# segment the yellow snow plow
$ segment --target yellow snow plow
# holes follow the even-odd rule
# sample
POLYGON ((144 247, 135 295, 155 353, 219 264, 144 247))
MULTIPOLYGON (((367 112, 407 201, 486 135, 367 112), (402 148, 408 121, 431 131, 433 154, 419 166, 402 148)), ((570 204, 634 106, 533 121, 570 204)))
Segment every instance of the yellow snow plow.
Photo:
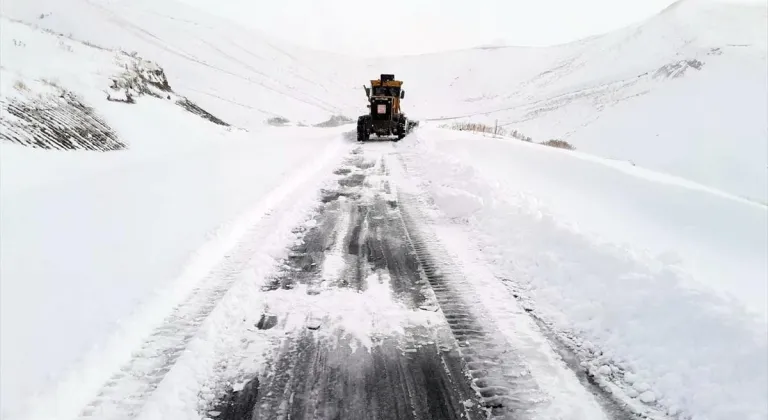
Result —
POLYGON ((394 74, 381 74, 379 79, 371 80, 370 86, 364 86, 368 102, 369 113, 359 117, 357 124, 357 141, 368 141, 373 133, 378 137, 395 136, 398 140, 404 138, 414 125, 407 117, 401 108, 401 100, 405 97, 405 92, 402 88, 403 82, 395 79, 394 74))

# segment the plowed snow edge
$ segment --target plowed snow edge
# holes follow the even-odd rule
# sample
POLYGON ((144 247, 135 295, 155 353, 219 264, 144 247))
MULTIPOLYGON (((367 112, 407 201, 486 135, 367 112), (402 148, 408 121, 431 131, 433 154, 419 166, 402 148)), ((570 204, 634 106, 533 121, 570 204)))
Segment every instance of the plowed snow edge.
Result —
POLYGON ((202 387, 203 377, 212 377, 218 353, 232 351, 220 345, 226 341, 217 333, 233 321, 238 326, 244 321, 238 308, 250 306, 238 299, 258 299, 259 295, 250 292, 255 279, 264 279, 287 243, 294 238, 290 230, 307 216, 320 198, 316 193, 332 176, 332 171, 351 144, 341 135, 319 153, 314 161, 290 175, 288 179, 263 197, 247 213, 221 226, 211 235, 211 239, 196 251, 179 275, 167 288, 157 291, 151 300, 141 305, 133 317, 119 326, 103 347, 91 351, 54 389, 42 391, 36 400, 30 402, 25 418, 53 420, 97 417, 101 419, 124 418, 128 415, 151 418, 186 418, 191 414, 194 418, 199 398, 206 398, 202 387), (174 413, 160 412, 152 406, 153 393, 172 392, 156 401, 167 400, 162 410, 172 409, 174 413), (174 389, 174 384, 180 384, 178 374, 195 374, 180 388, 174 389), (169 397, 177 404, 166 404, 169 397), (197 347, 193 353, 187 350, 192 346, 197 347))
POLYGON ((499 401, 505 408, 495 407, 496 418, 504 418, 506 409, 513 408, 515 418, 536 419, 570 418, 597 419, 626 419, 647 418, 607 391, 586 380, 582 372, 572 369, 573 365, 563 359, 561 344, 552 342, 549 331, 542 331, 539 324, 509 293, 503 283, 484 267, 485 262, 472 252, 472 240, 466 233, 446 223, 440 223, 440 212, 431 204, 427 194, 408 177, 405 163, 396 155, 392 155, 390 167, 399 187, 397 192, 403 217, 422 264, 444 311, 458 340, 466 342, 461 352, 471 370, 477 370, 478 374, 472 373, 475 389, 490 408, 499 401), (485 331, 478 343, 464 337, 466 330, 458 322, 473 317, 485 331), (491 387, 495 392, 489 392, 488 385, 495 383, 507 388, 513 393, 499 396, 498 385, 491 387), (476 357, 478 345, 483 348, 480 354, 495 355, 489 360, 476 357), (526 399, 536 401, 525 406, 519 402, 526 399), (508 350, 500 355, 493 350, 508 350))

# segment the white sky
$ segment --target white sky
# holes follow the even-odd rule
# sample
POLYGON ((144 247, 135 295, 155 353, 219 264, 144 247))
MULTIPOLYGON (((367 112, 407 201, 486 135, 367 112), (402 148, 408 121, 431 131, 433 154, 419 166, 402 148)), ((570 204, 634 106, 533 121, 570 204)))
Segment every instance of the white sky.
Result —
POLYGON ((362 56, 414 54, 473 47, 483 44, 496 44, 537 46, 563 43, 619 28, 651 16, 675 1, 672 0, 377 0, 181 0, 191 5, 229 18, 283 40, 315 49, 362 56))

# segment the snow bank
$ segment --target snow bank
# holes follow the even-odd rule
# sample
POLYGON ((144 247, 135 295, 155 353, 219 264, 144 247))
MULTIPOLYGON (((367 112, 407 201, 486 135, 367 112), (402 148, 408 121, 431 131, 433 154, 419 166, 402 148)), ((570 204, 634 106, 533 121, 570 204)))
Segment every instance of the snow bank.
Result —
POLYGON ((768 208, 676 178, 626 164, 544 146, 425 127, 412 139, 397 144, 409 172, 423 178, 422 187, 443 216, 473 233, 497 277, 507 282, 511 292, 523 299, 564 337, 574 341, 589 366, 611 372, 607 377, 618 384, 628 398, 636 397, 671 413, 679 412, 711 419, 762 419, 767 415, 764 395, 768 395, 768 310, 767 305, 768 208), (613 366, 627 374, 615 376, 613 366))
MULTIPOLYGON (((243 91, 242 83, 222 72, 205 73, 206 65, 190 59, 170 60, 169 82, 174 92, 136 97, 133 104, 106 100, 112 80, 126 70, 126 55, 121 51, 101 48, 3 18, 0 25, 3 61, 0 71, 0 100, 3 104, 2 126, 12 119, 5 106, 11 99, 56 101, 60 92, 72 92, 95 113, 125 146, 109 152, 82 150, 45 150, 2 141, 0 145, 0 329, 0 384, 3 418, 13 418, 28 407, 48 407, 50 394, 70 405, 93 396, 82 394, 109 377, 159 321, 199 283, 208 271, 261 215, 277 210, 290 191, 321 179, 349 144, 342 135, 349 127, 324 128, 272 127, 263 124, 263 113, 244 114, 240 105, 203 98, 196 108, 176 104, 177 92, 228 92, 244 102, 258 91, 243 91), (236 125, 221 126, 203 117, 201 109, 236 125)), ((140 42, 109 26, 116 20, 127 25, 127 17, 95 18, 84 26, 82 20, 99 8, 98 3, 50 2, 52 27, 78 16, 75 32, 100 28, 105 36, 90 38, 122 47, 147 47, 147 37, 140 42)), ((307 104, 288 117, 326 119, 332 114, 307 104)), ((281 110, 294 109, 295 97, 277 95, 265 100, 281 110)), ((141 31, 130 25, 132 37, 141 31)), ((67 122, 66 110, 59 117, 67 122)), ((158 49, 146 48, 152 56, 158 49)))
MULTIPOLYGON (((4 406, 58 378, 62 368, 72 364, 130 316, 138 305, 163 289, 189 290, 203 273, 198 273, 179 284, 169 282, 181 276, 184 267, 197 257, 196 252, 215 230, 255 205, 263 197, 286 182, 297 169, 316 159, 318 152, 334 146, 339 135, 309 135, 294 130, 280 133, 265 133, 261 140, 222 135, 212 138, 209 145, 158 158, 144 160, 128 155, 113 159, 114 169, 93 174, 97 167, 81 156, 61 155, 55 165, 67 175, 62 182, 53 182, 20 191, 2 191, 1 241, 2 315, 2 352, 4 406), (75 173, 80 175, 76 182, 67 182, 75 173), (224 149, 218 142, 229 142, 224 149)), ((35 155, 3 145, 2 179, 18 179, 35 170, 35 155), (20 166, 27 162, 27 170, 6 169, 7 161, 20 166)), ((189 126, 191 117, 174 123, 189 126)))

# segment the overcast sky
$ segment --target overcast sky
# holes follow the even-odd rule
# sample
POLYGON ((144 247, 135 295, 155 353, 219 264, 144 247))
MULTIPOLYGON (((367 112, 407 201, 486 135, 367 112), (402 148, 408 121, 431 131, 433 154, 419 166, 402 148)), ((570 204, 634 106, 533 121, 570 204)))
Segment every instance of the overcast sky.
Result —
POLYGON ((214 12, 289 42, 317 49, 360 56, 414 54, 472 47, 484 44, 496 44, 538 46, 563 43, 619 28, 651 16, 671 4, 673 0, 390 0, 267 0, 183 0, 191 5, 214 12))

